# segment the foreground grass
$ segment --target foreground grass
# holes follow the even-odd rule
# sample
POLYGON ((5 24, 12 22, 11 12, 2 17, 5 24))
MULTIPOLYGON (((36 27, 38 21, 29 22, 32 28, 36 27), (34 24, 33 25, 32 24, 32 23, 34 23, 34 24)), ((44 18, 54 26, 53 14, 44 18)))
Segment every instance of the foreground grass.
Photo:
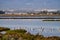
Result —
POLYGON ((39 33, 35 35, 32 34, 23 29, 17 29, 15 30, 7 30, 5 34, 0 34, 1 36, 0 35, 0 40, 60 40, 60 37, 57 36, 45 37, 43 35, 39 35, 39 33))

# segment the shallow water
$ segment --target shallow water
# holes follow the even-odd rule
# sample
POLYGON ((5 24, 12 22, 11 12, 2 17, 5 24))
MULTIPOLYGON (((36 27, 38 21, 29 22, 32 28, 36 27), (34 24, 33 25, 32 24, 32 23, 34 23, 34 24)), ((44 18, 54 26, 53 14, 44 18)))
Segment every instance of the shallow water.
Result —
POLYGON ((37 34, 37 33, 41 34, 45 36, 60 36, 60 21, 41 21, 44 19, 0 19, 0 26, 3 27, 7 27, 13 29, 17 29, 21 28, 25 29, 29 32, 33 34, 37 34))

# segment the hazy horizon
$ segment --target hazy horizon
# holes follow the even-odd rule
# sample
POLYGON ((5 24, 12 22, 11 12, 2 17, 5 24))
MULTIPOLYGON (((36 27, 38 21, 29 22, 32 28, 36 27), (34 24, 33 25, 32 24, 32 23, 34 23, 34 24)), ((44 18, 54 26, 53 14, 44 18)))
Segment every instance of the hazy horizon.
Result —
POLYGON ((27 9, 31 10, 42 9, 60 9, 60 0, 0 0, 0 10, 1 10, 5 9, 3 10, 10 9, 15 9, 13 10, 20 9, 27 9))

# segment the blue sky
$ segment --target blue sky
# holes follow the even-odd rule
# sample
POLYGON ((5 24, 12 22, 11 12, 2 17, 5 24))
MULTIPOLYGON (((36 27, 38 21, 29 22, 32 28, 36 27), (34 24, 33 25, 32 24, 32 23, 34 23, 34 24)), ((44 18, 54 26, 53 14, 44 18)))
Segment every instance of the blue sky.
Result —
POLYGON ((0 9, 60 9, 60 0, 0 0, 0 9))

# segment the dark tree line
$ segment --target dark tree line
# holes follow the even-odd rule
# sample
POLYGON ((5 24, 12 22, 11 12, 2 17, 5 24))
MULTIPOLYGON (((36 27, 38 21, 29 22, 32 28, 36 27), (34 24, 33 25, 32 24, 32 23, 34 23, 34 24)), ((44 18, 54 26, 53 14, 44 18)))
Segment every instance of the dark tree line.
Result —
POLYGON ((5 14, 5 12, 4 11, 0 11, 0 14, 5 14))

